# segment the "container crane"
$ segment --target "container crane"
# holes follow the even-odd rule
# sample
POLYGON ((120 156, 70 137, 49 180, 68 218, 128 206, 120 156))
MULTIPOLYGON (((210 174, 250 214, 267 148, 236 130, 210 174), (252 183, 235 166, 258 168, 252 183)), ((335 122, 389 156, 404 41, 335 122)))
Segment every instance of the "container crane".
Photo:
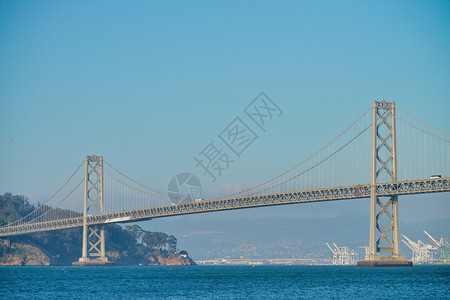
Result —
POLYGON ((427 232, 423 229, 424 232, 435 245, 439 250, 439 261, 442 263, 446 263, 450 262, 450 244, 448 240, 448 239, 441 237, 440 241, 438 243, 436 239, 435 239, 427 232))

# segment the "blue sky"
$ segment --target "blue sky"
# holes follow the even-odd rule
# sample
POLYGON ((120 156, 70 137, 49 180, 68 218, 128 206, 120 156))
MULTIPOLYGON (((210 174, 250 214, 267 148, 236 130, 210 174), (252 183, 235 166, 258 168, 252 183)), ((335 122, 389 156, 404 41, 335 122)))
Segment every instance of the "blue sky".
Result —
MULTIPOLYGON (((22 1, 2 0, 0 5, 0 192, 29 195, 32 200, 43 200, 54 192, 73 171, 87 154, 103 155, 106 160, 138 181, 164 192, 172 176, 180 172, 196 172, 193 158, 231 122, 263 90, 283 109, 283 116, 273 121, 229 171, 209 188, 218 188, 231 184, 253 184, 274 176, 298 163, 326 143, 366 110, 373 100, 395 101, 399 107, 445 131, 450 133, 450 2, 445 0, 421 1, 382 1, 372 2, 350 1, 261 1, 257 3, 237 1, 218 2, 204 1, 22 1)), ((410 217, 444 217, 449 210, 448 195, 430 195, 425 211, 419 208, 422 200, 413 197, 401 212, 410 217)), ((264 213, 314 216, 352 209, 366 210, 368 203, 354 205, 346 203, 265 209, 264 213)), ((260 216, 260 209, 236 214, 260 216)))

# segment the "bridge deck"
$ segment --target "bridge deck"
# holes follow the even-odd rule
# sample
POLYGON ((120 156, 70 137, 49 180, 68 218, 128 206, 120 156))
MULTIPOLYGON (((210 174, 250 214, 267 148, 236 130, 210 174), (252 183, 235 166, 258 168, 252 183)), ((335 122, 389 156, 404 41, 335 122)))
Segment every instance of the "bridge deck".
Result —
MULTIPOLYGON (((115 212, 98 215, 91 215, 86 217, 87 224, 92 225, 130 222, 148 220, 154 218, 199 213, 267 206, 324 201, 331 201, 362 198, 366 198, 370 197, 371 186, 368 184, 361 185, 327 188, 257 195, 250 195, 241 197, 214 199, 180 204, 146 208, 115 212)), ((405 181, 393 183, 385 183, 377 184, 377 192, 378 196, 385 196, 415 194, 441 192, 450 192, 450 177, 443 178, 405 181)), ((13 226, 8 226, 0 228, 0 236, 9 236, 42 231, 46 231, 78 227, 83 226, 83 217, 75 217, 77 218, 63 219, 50 221, 29 223, 13 226)))

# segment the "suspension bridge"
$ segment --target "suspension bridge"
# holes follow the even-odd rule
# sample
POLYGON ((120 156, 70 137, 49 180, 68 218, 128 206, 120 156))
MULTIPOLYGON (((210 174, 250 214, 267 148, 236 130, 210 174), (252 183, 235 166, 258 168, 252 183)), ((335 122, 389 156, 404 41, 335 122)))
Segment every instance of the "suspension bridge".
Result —
POLYGON ((187 201, 171 201, 167 194, 159 192, 134 180, 120 171, 100 156, 86 156, 72 175, 48 200, 26 216, 0 228, 0 237, 77 227, 83 227, 82 255, 76 265, 104 265, 109 263, 105 251, 104 224, 134 222, 179 215, 277 205, 365 198, 370 198, 370 221, 369 246, 365 259, 357 264, 361 266, 411 266, 411 262, 404 259, 399 250, 398 197, 402 195, 450 192, 449 162, 450 154, 450 135, 422 121, 396 106, 395 102, 373 101, 371 107, 326 145, 298 164, 285 172, 260 184, 250 186, 237 193, 187 201))

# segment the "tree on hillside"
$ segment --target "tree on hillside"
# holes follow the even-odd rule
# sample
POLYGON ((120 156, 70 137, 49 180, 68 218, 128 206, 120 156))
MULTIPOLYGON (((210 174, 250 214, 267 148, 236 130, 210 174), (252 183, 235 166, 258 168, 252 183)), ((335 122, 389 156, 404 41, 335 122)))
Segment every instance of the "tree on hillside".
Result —
POLYGON ((0 195, 0 226, 4 226, 25 216, 32 212, 35 208, 29 201, 26 197, 17 195, 13 195, 10 193, 5 193, 4 196, 0 195))
POLYGON ((162 249, 166 246, 167 242, 168 235, 166 233, 158 232, 152 232, 152 234, 154 237, 156 241, 156 248, 158 249, 162 249))
POLYGON ((143 241, 144 245, 150 248, 155 249, 163 249, 167 243, 167 241, 168 235, 164 233, 158 232, 145 232, 143 236, 142 243, 143 241))
POLYGON ((176 252, 177 244, 177 240, 175 236, 171 235, 167 238, 167 242, 168 248, 169 253, 174 253, 176 252))
POLYGON ((126 226, 125 229, 132 239, 133 238, 138 244, 142 243, 142 240, 145 232, 140 226, 136 225, 131 225, 133 226, 126 226))

